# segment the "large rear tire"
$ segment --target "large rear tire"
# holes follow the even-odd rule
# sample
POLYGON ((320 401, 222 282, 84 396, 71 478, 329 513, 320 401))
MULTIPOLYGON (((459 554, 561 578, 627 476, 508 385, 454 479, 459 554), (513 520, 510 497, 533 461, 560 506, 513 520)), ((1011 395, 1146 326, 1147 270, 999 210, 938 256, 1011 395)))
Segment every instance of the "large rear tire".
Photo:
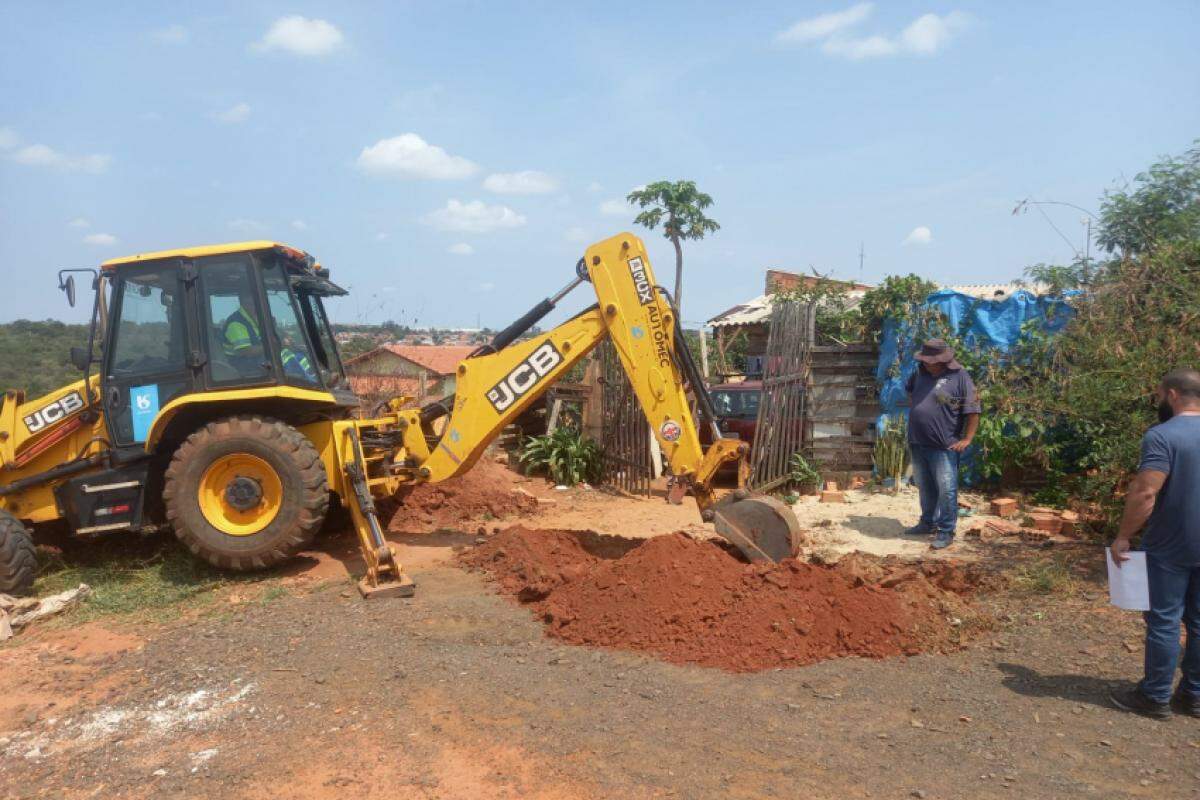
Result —
POLYGON ((37 570, 36 552, 30 533, 19 520, 6 511, 0 509, 0 593, 18 596, 28 595, 32 593, 37 570))
POLYGON ((284 562, 308 546, 323 523, 329 504, 329 491, 323 463, 313 444, 296 429, 278 420, 256 416, 236 416, 216 421, 193 433, 176 451, 165 474, 164 498, 167 516, 176 534, 192 553, 221 568, 242 571, 262 569, 284 562))

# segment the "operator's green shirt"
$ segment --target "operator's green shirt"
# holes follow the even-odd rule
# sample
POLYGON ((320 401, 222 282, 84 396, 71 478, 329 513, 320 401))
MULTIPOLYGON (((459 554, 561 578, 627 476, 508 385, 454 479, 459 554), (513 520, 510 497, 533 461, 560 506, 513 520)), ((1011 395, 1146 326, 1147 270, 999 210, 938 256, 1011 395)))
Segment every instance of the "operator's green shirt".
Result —
POLYGON ((226 319, 223 331, 223 341, 222 345, 226 355, 235 356, 251 346, 261 344, 261 334, 252 314, 240 306, 237 310, 226 319))

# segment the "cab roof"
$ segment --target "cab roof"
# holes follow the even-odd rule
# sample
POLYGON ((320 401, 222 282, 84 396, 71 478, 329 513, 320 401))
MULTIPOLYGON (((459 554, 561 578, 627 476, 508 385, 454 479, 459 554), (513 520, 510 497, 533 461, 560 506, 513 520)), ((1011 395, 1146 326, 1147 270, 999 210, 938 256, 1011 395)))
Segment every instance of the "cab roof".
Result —
POLYGON ((279 248, 298 262, 311 261, 314 268, 318 266, 313 258, 303 251, 278 242, 267 240, 255 240, 189 247, 143 253, 111 259, 101 264, 101 269, 108 270, 120 265, 167 258, 197 258, 201 257, 279 248))

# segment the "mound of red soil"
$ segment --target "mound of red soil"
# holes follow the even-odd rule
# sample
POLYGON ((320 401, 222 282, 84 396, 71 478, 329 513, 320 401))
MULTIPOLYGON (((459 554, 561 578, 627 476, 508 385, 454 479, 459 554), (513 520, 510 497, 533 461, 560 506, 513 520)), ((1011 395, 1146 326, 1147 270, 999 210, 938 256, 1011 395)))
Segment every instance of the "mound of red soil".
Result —
POLYGON ((517 483, 519 476, 502 466, 483 458, 463 475, 435 484, 421 484, 400 495, 400 506, 394 510, 389 526, 390 530, 402 532, 417 532, 459 527, 466 523, 517 516, 532 511, 537 505, 536 497, 518 490, 517 483))
MULTIPOLYGON (((532 606, 543 619, 550 635, 571 643, 651 652, 665 660, 742 671, 801 665, 839 656, 885 657, 951 649, 959 644, 962 627, 952 617, 968 617, 970 612, 960 597, 938 586, 941 567, 905 565, 855 557, 827 566, 791 560, 775 565, 748 565, 715 541, 696 541, 681 533, 649 539, 619 557, 601 557, 585 537, 596 535, 510 528, 460 557, 468 567, 486 570, 505 592, 532 606)), ((957 572, 946 582, 964 586, 972 580, 957 572)))

